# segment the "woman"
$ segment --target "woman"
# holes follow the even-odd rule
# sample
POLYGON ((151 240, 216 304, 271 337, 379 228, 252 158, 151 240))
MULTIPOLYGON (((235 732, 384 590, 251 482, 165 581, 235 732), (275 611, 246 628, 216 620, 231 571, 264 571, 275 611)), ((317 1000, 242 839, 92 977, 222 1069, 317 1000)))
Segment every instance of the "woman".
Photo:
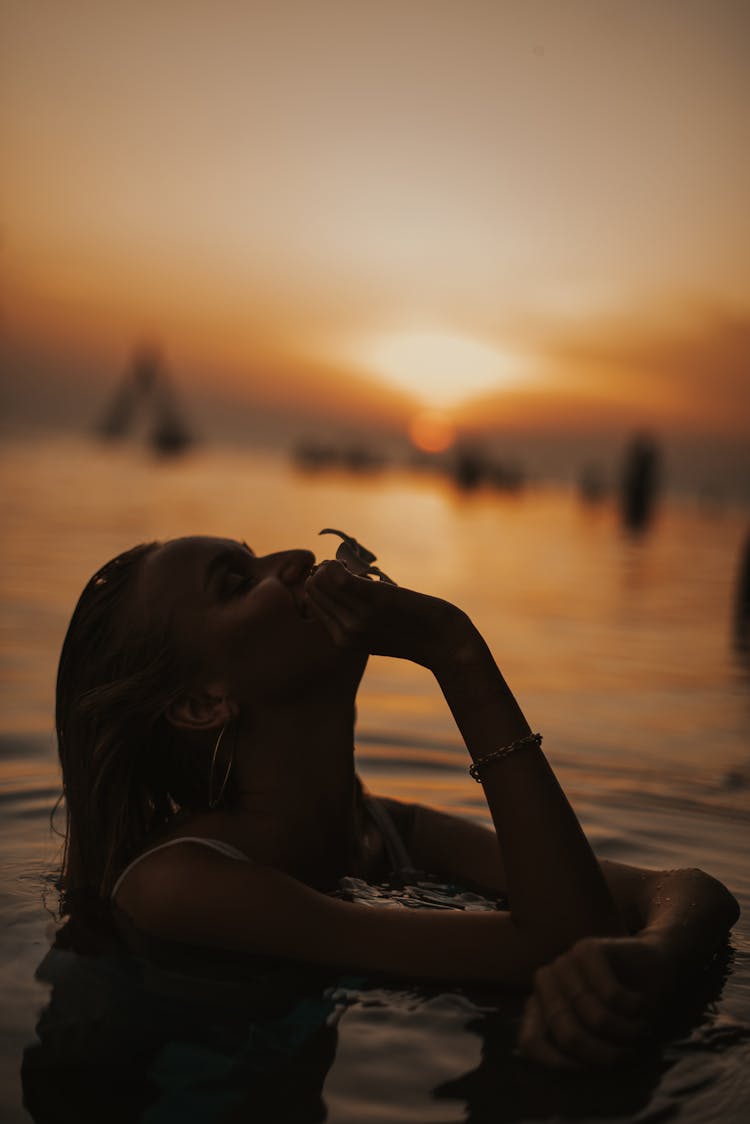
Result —
POLYGON ((62 884, 68 909, 87 894, 110 900, 131 931, 184 944, 286 957, 321 964, 430 980, 481 981, 531 990, 519 1037, 525 1054, 553 1067, 610 1063, 626 1055, 645 1033, 653 1006, 692 967, 704 962, 737 918, 737 902, 718 882, 699 871, 650 872, 597 861, 533 734, 477 629, 463 612, 445 601, 355 574, 335 560, 316 565, 312 553, 296 549, 258 557, 244 544, 204 536, 139 546, 107 564, 88 582, 73 616, 61 655, 57 694, 57 724, 68 819, 62 884), (363 797, 352 760, 356 691, 370 653, 415 661, 434 673, 464 740, 492 816, 495 832, 425 807, 363 797), (342 875, 382 879, 395 823, 414 866, 508 896, 509 909, 488 912, 380 910, 330 896, 342 875))

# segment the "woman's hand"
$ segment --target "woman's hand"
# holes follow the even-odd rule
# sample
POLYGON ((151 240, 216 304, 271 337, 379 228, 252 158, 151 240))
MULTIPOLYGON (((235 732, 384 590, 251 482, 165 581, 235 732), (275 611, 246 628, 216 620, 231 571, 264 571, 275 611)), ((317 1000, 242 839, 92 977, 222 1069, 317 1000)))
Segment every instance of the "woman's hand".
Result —
POLYGON ((327 561, 322 563, 306 581, 305 588, 312 610, 327 629, 336 645, 362 649, 371 654, 408 659, 433 670, 454 658, 474 641, 482 643, 467 615, 447 601, 390 584, 351 574, 339 561, 327 561))
POLYGON ((584 938, 555 960, 537 971, 533 993, 527 1002, 519 1034, 519 1048, 526 1057, 556 1068, 576 1068, 612 1065, 628 1057, 649 1032, 648 1018, 674 983, 673 969, 665 950, 658 941, 642 936, 617 938, 584 938))

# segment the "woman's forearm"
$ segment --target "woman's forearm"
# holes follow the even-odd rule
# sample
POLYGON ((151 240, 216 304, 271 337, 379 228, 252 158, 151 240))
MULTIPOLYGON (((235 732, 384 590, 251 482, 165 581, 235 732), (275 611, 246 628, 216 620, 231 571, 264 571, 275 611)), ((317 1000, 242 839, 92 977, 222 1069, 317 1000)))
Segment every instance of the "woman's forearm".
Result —
MULTIPOLYGON (((509 904, 513 919, 526 934, 554 956, 582 936, 623 932, 617 911, 603 875, 575 815, 539 747, 529 744, 482 769, 484 790, 505 862, 509 904)), ((499 747, 526 736, 531 729, 480 635, 468 624, 462 643, 455 646, 450 658, 432 667, 472 758, 476 761, 499 747)))

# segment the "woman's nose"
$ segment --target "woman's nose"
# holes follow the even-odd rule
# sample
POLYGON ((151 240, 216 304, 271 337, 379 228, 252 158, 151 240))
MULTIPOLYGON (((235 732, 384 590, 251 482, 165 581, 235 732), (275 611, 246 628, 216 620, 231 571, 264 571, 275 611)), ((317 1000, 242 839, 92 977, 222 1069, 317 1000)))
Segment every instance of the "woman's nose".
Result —
POLYGON ((280 581, 288 585, 293 585, 305 580, 315 563, 315 556, 313 551, 298 549, 280 552, 266 556, 265 560, 268 564, 271 571, 275 569, 280 581))

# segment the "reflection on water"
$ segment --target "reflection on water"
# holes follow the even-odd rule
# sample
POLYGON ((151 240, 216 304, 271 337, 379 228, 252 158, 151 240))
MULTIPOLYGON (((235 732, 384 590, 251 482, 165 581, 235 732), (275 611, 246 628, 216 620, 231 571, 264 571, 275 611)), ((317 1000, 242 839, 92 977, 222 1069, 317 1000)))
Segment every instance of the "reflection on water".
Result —
MULTIPOLYGON (((635 539, 622 533, 617 512, 606 504, 585 505, 569 492, 529 489, 517 496, 479 492, 463 499, 431 478, 390 473, 361 477, 299 474, 287 463, 247 454, 200 451, 188 458, 160 463, 134 449, 58 441, 35 445, 7 445, 0 453, 0 627, 3 633, 0 669, 0 842, 5 860, 0 896, 5 918, 2 980, 8 1048, 0 1057, 0 1109, 7 1120, 21 1119, 17 1073, 41 1007, 47 1030, 64 1010, 63 991, 96 995, 61 951, 50 954, 35 983, 34 972, 50 946, 41 894, 60 847, 47 828, 58 785, 52 729, 52 697, 57 654, 74 600, 97 565, 135 542, 196 531, 244 538, 258 551, 305 545, 320 553, 329 545, 316 536, 322 526, 344 526, 376 551, 384 569, 400 582, 457 601, 477 620, 536 728, 598 852, 618 860, 664 867, 700 865, 721 877, 739 897, 745 912, 733 936, 735 956, 724 992, 691 1032, 684 1026, 607 1101, 606 1082, 590 1085, 588 1101, 577 1086, 542 1077, 509 1054, 515 1015, 512 1001, 451 992, 435 995, 355 985, 314 993, 321 1025, 311 1036, 305 1110, 312 1121, 323 1097, 331 1122, 490 1120, 492 1103, 504 1105, 505 1119, 634 1115, 641 1104, 691 1120, 740 1120, 750 1099, 747 1030, 750 1025, 750 879, 746 859, 750 842, 750 665, 731 647, 737 569, 748 513, 663 504, 649 534, 635 539)), ((358 767, 371 790, 484 818, 481 789, 467 777, 465 756, 439 690, 425 670, 394 661, 372 660, 359 700, 358 767)), ((223 1063, 245 1089, 247 1021, 239 1028, 223 1063)), ((39 1054, 26 1073, 40 1091, 39 1054)))
MULTIPOLYGON (((52 993, 37 1026, 37 1042, 25 1049, 22 1072, 26 1106, 38 1124, 59 1120, 136 1122, 255 1119, 304 1122, 402 1119, 495 1121, 502 1105, 502 1120, 628 1116, 648 1105, 658 1088, 662 1104, 676 1106, 685 1098, 680 1063, 702 1052, 715 1057, 703 1083, 714 1084, 719 1072, 717 1052, 744 1045, 750 1028, 718 1024, 707 1012, 722 988, 724 964, 715 965, 684 1010, 677 1012, 666 1032, 673 1040, 687 1040, 682 1050, 663 1051, 657 1041, 645 1047, 623 1071, 582 1076, 545 1073, 519 1057, 514 1046, 524 998, 483 989, 410 987, 265 959, 185 950, 154 942, 147 961, 109 951, 84 956, 71 950, 65 928, 37 971, 52 993)), ((374 888, 347 878, 343 893, 374 908, 444 908, 453 898, 462 909, 494 908, 494 903, 432 882, 374 888)))
POLYGON ((263 972, 236 964, 215 964, 213 973, 186 975, 112 952, 93 956, 77 955, 69 949, 53 948, 40 966, 38 977, 52 986, 51 998, 37 1025, 38 1043, 25 1050, 22 1073, 25 1101, 35 1120, 137 1121, 148 1108, 146 1120, 215 1120, 229 1111, 252 1110, 271 1120, 278 1106, 282 1119, 321 1120, 324 1116, 320 1093, 335 1047, 335 1022, 341 1010, 319 979, 290 971, 287 965, 263 972))

